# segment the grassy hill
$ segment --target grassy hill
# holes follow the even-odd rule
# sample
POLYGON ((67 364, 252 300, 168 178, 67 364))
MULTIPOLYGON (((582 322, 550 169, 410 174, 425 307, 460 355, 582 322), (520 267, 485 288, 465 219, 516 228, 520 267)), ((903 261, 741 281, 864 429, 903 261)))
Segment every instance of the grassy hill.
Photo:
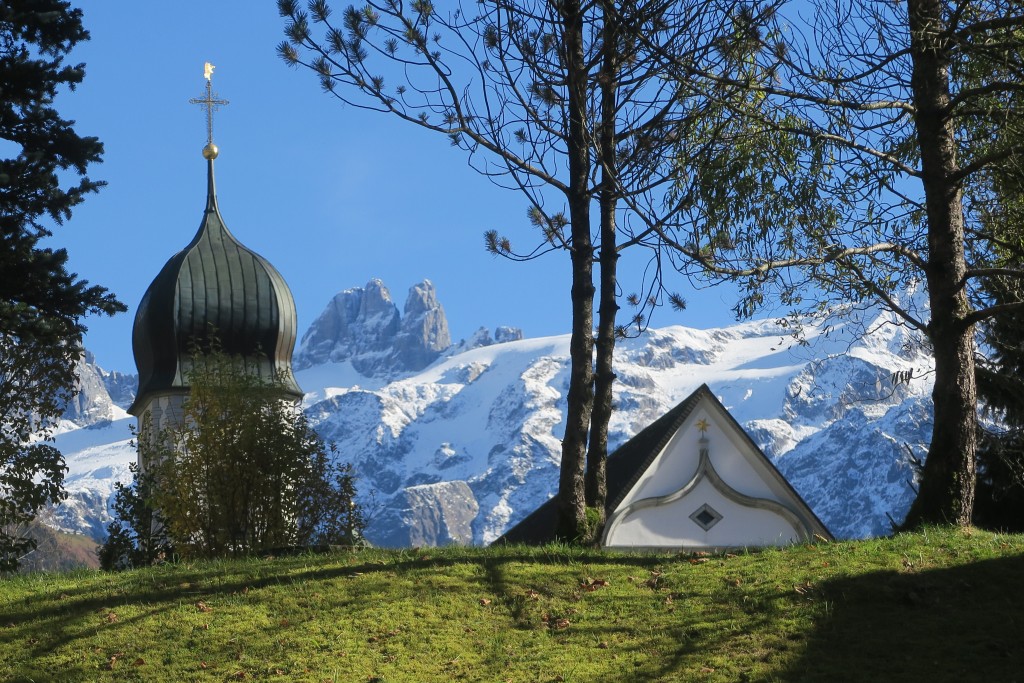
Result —
POLYGON ((563 547, 488 549, 365 550, 327 555, 172 565, 113 575, 87 571, 19 576, 0 582, 0 677, 15 681, 445 681, 928 681, 1024 681, 1024 536, 932 529, 892 538, 713 556, 626 555, 563 547))

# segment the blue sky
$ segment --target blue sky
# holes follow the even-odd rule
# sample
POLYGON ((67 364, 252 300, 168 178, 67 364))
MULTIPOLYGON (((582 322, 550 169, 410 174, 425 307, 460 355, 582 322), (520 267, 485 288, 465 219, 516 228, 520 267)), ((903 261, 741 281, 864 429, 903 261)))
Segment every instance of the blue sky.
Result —
MULTIPOLYGON (((143 2, 123 0, 78 0, 92 39, 76 48, 67 61, 86 63, 86 81, 73 93, 62 94, 55 104, 64 117, 76 120, 79 134, 98 136, 105 144, 104 162, 91 168, 90 177, 106 180, 109 185, 80 206, 69 223, 57 229, 54 243, 68 248, 72 267, 85 280, 111 288, 129 307, 129 313, 111 318, 89 318, 86 344, 105 368, 134 372, 130 335, 135 309, 147 286, 168 258, 189 242, 199 225, 205 200, 205 163, 200 154, 206 137, 204 111, 187 100, 204 95, 203 63, 214 63, 214 92, 231 103, 215 114, 214 137, 221 151, 216 166, 219 205, 227 225, 240 241, 269 259, 289 282, 298 308, 300 336, 335 293, 379 277, 387 284, 400 308, 411 285, 427 277, 435 284, 455 340, 469 336, 479 326, 516 325, 530 338, 569 332, 569 264, 566 254, 553 253, 531 263, 514 263, 490 256, 483 248, 483 231, 494 228, 524 247, 533 237, 522 195, 497 187, 467 166, 465 154, 443 138, 387 116, 348 107, 321 92, 312 73, 287 67, 274 53, 284 27, 273 0, 143 2)), ((683 324, 699 328, 730 323, 732 300, 724 289, 693 292, 679 281, 690 308, 681 314, 662 307, 656 314, 654 325, 683 324)), ((640 276, 638 254, 623 255, 623 291, 634 291, 640 276)))

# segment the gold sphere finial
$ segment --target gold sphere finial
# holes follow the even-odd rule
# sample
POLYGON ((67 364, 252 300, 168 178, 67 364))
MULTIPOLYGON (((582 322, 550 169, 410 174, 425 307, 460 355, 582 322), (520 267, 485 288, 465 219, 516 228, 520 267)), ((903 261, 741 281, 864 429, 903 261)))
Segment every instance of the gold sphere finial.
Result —
POLYGON ((217 146, 211 142, 204 146, 202 153, 203 157, 208 160, 216 159, 219 153, 219 150, 217 146))

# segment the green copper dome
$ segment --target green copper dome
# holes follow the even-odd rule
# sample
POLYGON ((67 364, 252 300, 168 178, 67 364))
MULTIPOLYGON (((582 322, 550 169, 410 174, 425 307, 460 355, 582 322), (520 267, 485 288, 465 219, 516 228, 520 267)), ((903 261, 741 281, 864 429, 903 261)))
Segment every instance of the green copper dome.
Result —
POLYGON ((167 262, 148 288, 138 308, 133 329, 133 350, 139 374, 138 393, 128 412, 138 416, 150 398, 162 393, 188 390, 187 377, 194 348, 206 348, 211 334, 215 334, 225 354, 246 358, 246 367, 267 379, 282 376, 287 392, 297 397, 303 395, 292 374, 291 363, 296 337, 296 310, 290 290, 281 275, 267 260, 244 246, 228 231, 217 205, 212 158, 208 158, 208 195, 202 222, 193 240, 167 262))

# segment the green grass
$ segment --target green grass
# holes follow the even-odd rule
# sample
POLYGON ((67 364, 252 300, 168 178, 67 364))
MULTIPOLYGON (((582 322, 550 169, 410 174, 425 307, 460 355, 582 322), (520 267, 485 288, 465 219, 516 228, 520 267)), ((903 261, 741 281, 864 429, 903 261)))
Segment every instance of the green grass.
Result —
POLYGON ((365 550, 328 555, 173 565, 111 575, 88 571, 20 576, 0 582, 0 679, 18 681, 445 681, 928 681, 1024 681, 1024 536, 932 529, 887 539, 803 546, 746 554, 698 557, 614 554, 566 547, 489 549, 365 550))

